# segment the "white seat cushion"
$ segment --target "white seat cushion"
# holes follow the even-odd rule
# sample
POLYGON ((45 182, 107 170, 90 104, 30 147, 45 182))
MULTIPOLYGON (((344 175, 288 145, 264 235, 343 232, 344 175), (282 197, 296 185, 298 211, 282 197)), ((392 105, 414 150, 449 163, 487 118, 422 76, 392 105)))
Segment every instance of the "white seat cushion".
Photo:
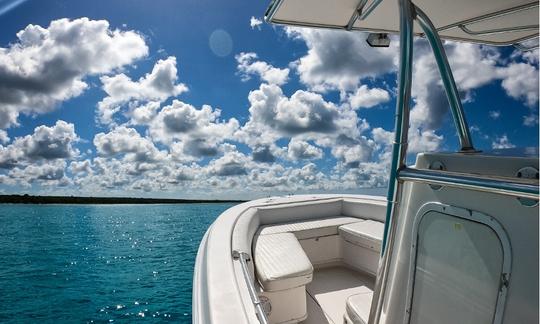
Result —
POLYGON ((348 317, 353 324, 367 324, 369 319, 370 309, 373 296, 373 292, 367 292, 354 295, 348 297, 346 304, 346 313, 348 317))
POLYGON ((364 247, 368 248, 375 251, 380 251, 381 249, 382 240, 384 229, 384 223, 376 221, 370 220, 365 220, 367 221, 358 222, 340 226, 339 229, 339 233, 343 239, 353 244, 364 247))
POLYGON ((297 239, 292 233, 278 233, 269 235, 259 235, 256 239, 254 245, 254 254, 255 266, 258 280, 265 291, 276 291, 290 289, 296 287, 303 286, 312 281, 313 273, 313 267, 297 239))
POLYGON ((306 239, 310 238, 334 235, 338 235, 338 227, 342 225, 358 222, 363 220, 357 218, 341 216, 336 217, 326 218, 321 219, 300 221, 273 225, 268 225, 261 227, 259 234, 264 235, 290 232, 295 234, 298 239, 306 239))

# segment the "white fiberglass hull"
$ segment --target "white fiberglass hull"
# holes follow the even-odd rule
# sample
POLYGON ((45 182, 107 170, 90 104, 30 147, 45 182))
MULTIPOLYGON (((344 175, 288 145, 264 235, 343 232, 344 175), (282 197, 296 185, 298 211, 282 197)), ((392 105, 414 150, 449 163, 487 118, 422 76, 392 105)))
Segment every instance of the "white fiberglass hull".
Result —
MULTIPOLYGON (((385 197, 353 195, 304 195, 299 196, 271 198, 255 200, 232 207, 219 216, 208 230, 200 245, 195 266, 193 285, 193 323, 254 323, 258 321, 240 263, 233 259, 233 250, 252 254, 252 242, 258 228, 263 224, 287 223, 299 220, 319 219, 327 217, 342 216, 353 218, 370 218, 382 223, 384 219, 386 204, 385 197)), ((325 254, 340 253, 330 251, 308 252, 311 260, 319 258, 321 262, 335 262, 340 257, 332 256, 333 260, 323 260, 325 254)), ((373 253, 375 263, 370 266, 376 269, 378 257, 378 253, 373 253)), ((254 278, 253 266, 250 261, 251 278, 254 278)), ((301 240, 308 245, 310 240, 301 240)))

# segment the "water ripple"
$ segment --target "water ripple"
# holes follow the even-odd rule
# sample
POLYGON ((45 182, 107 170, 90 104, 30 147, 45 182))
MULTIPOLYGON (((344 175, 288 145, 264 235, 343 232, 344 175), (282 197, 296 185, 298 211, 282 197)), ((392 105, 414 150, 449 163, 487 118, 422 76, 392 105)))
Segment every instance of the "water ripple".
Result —
POLYGON ((0 205, 0 295, 4 301, 0 311, 0 322, 85 322, 89 323, 147 321, 156 322, 167 321, 191 323, 191 281, 195 256, 199 242, 207 228, 215 218, 232 204, 181 204, 171 205, 0 205))

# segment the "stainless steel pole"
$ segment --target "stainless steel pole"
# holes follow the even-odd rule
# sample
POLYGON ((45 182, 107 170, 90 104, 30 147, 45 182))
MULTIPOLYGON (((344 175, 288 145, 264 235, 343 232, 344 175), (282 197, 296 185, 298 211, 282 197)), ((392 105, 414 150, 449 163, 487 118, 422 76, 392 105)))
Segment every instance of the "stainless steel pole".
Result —
POLYGON ((398 179, 403 182, 408 181, 422 183, 439 185, 456 188, 499 194, 507 196, 512 196, 538 200, 539 194, 538 180, 534 180, 514 178, 509 178, 471 174, 434 170, 425 170, 410 168, 403 168, 398 175, 398 179))
POLYGON ((400 11, 400 54, 398 90, 396 108, 394 142, 387 200, 388 200, 384 233, 381 252, 382 256, 378 271, 369 319, 370 324, 378 323, 381 315, 382 306, 384 301, 389 263, 393 248, 393 240, 395 228, 398 204, 401 193, 401 185, 398 180, 398 172, 406 166, 406 160, 408 136, 411 95, 413 51, 413 16, 414 18, 413 6, 410 0, 398 0, 400 11))
POLYGON ((424 12, 419 8, 413 5, 416 15, 417 20, 424 32, 426 37, 429 42, 436 60, 451 109, 453 118, 456 125, 457 131, 459 138, 462 152, 468 152, 475 151, 470 134, 469 128, 465 118, 463 109, 458 90, 441 41, 433 24, 424 12))

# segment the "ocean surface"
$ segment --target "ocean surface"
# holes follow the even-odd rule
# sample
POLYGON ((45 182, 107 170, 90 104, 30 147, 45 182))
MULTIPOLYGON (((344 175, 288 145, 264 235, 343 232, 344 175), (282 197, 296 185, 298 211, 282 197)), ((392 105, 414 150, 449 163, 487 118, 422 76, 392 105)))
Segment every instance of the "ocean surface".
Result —
POLYGON ((235 204, 175 204, 171 205, 0 205, 0 323, 57 322, 83 323, 130 322, 137 321, 191 323, 191 296, 193 267, 199 243, 207 228, 219 214, 235 204))

